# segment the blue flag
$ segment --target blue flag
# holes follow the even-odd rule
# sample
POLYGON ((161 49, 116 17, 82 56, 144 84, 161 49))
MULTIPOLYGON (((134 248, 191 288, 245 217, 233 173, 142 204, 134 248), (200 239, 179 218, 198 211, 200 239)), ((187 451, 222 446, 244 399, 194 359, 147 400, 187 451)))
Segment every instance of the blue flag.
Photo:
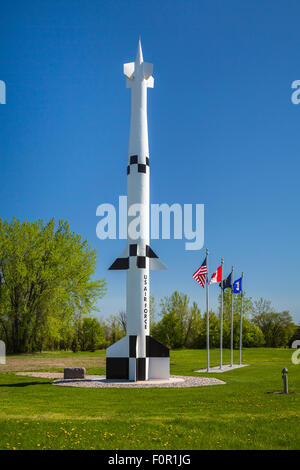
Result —
POLYGON ((242 277, 240 277, 240 278, 235 281, 234 281, 232 289, 233 291, 233 293, 238 293, 242 292, 242 277))

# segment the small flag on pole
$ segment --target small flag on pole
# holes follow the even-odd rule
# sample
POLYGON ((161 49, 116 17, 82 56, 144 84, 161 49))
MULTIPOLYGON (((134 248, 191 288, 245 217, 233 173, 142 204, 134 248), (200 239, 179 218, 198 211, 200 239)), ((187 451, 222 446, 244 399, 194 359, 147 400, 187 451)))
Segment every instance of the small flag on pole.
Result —
POLYGON ((209 284, 217 283, 222 281, 222 265, 220 265, 216 271, 217 272, 213 273, 211 278, 209 282, 209 284))
POLYGON ((204 289, 207 273, 207 258, 206 256, 202 264, 193 275, 193 277, 204 289))
POLYGON ((224 291, 227 288, 232 288, 232 271, 227 277, 227 278, 223 280, 223 287, 221 283, 220 286, 221 288, 222 286, 224 291))
POLYGON ((232 289, 233 291, 233 293, 240 293, 242 290, 242 277, 240 277, 240 278, 235 281, 234 281, 232 289))

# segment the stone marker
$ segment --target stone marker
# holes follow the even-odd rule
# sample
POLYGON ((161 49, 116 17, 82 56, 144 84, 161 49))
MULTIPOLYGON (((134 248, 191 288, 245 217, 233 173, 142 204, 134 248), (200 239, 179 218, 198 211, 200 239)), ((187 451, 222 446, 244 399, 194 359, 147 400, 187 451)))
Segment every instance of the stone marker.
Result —
POLYGON ((64 371, 64 379, 83 379, 85 378, 86 370, 85 368, 65 368, 64 371))

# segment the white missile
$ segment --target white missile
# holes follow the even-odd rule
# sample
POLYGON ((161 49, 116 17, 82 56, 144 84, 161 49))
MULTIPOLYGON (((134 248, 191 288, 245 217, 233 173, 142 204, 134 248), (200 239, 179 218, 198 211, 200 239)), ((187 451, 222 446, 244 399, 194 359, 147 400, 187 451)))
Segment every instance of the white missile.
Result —
POLYGON ((139 39, 137 54, 135 62, 124 64, 124 73, 127 78, 126 82, 127 88, 131 88, 131 112, 129 150, 127 173, 127 244, 125 249, 109 269, 127 270, 126 285, 126 308, 127 330, 126 336, 108 348, 106 356, 106 373, 107 379, 122 379, 134 381, 138 380, 161 379, 169 378, 169 349, 150 337, 149 312, 150 285, 149 278, 149 270, 166 269, 149 245, 149 184, 150 175, 147 114, 147 89, 154 87, 154 80, 152 76, 153 65, 143 61, 141 42, 139 39), (137 218, 139 222, 139 230, 134 230, 137 218))

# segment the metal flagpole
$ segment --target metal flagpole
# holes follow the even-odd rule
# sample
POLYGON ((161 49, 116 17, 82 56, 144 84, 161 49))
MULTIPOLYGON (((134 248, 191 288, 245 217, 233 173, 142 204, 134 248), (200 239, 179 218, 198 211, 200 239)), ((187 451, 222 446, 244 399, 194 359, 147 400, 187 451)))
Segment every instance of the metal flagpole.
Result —
POLYGON ((231 356, 230 365, 232 368, 233 364, 233 291, 234 273, 234 266, 232 266, 231 283, 231 356))
POLYGON ((240 320, 240 343, 239 360, 239 365, 243 364, 242 363, 242 332, 243 308, 243 273, 242 271, 241 282, 241 303, 240 320))
POLYGON ((207 347, 207 372, 209 372, 210 364, 209 342, 209 296, 208 285, 209 280, 208 267, 208 249, 206 249, 206 266, 207 270, 206 281, 206 311, 207 315, 206 322, 207 332, 206 336, 207 340, 206 339, 207 347))
POLYGON ((221 301, 220 320, 220 369, 222 369, 222 357, 223 339, 223 258, 221 258, 222 273, 221 286, 221 301))

